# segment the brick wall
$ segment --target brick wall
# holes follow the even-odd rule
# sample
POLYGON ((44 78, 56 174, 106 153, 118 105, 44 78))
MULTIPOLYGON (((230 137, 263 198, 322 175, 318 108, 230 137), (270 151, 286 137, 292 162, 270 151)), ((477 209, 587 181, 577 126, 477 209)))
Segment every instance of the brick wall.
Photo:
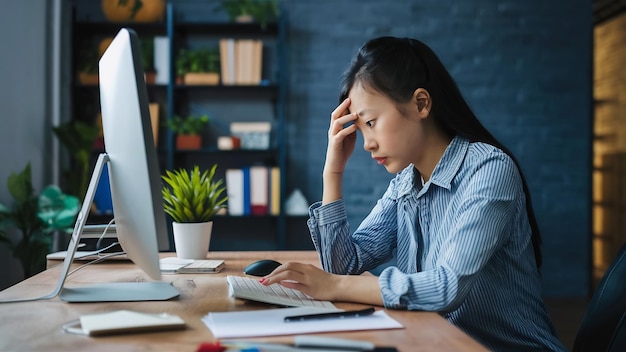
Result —
MULTIPOLYGON (((582 296, 588 293, 590 256, 590 202, 592 112, 591 82, 592 68, 592 9, 588 1, 512 1, 462 1, 440 0, 399 1, 358 0, 285 1, 289 22, 289 94, 287 114, 290 174, 289 189, 300 187, 310 202, 321 199, 321 175, 324 159, 329 115, 338 102, 339 78, 357 47, 371 37, 387 35, 416 37, 430 45, 439 55, 457 81, 466 98, 484 124, 517 156, 528 178, 538 219, 543 235, 545 294, 555 296, 582 296)), ((354 157, 350 160, 346 174, 344 194, 353 228, 361 221, 386 188, 391 175, 372 162, 359 140, 354 157)))

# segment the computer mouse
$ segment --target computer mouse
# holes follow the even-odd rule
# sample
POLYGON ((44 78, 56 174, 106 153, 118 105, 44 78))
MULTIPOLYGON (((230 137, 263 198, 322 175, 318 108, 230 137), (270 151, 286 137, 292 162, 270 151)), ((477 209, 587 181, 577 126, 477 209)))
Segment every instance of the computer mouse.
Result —
POLYGON ((244 268, 244 274, 255 276, 264 276, 269 274, 276 268, 282 264, 274 260, 268 259, 263 259, 251 263, 244 268))

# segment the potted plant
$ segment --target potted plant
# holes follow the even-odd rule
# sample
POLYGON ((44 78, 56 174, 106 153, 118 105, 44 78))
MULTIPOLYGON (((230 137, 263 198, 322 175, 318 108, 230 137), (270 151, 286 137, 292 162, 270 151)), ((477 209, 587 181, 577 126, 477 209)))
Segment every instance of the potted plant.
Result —
POLYGON ((187 259, 205 259, 209 246, 213 223, 212 219, 221 209, 226 207, 227 196, 225 192, 226 188, 223 179, 215 179, 217 164, 213 164, 212 169, 201 172, 199 166, 195 165, 191 171, 180 169, 173 171, 166 170, 166 174, 162 176, 164 183, 162 190, 165 212, 173 219, 173 231, 177 257, 187 259))
POLYGON ((193 115, 184 118, 177 115, 171 119, 166 121, 167 126, 176 134, 176 148, 183 150, 193 150, 200 149, 202 145, 202 133, 209 121, 209 117, 206 115, 197 116, 193 115))
POLYGON ((275 20, 279 14, 278 0, 224 0, 220 2, 221 10, 225 11, 231 21, 240 22, 258 22, 264 29, 268 22, 275 20))
POLYGON ((154 84, 156 80, 156 71, 154 65, 154 38, 150 37, 141 37, 140 41, 142 64, 144 70, 145 80, 146 84, 154 84))
POLYGON ((99 83, 98 68, 99 54, 96 49, 89 48, 85 48, 80 51, 79 55, 77 68, 78 80, 80 84, 87 85, 96 85, 99 83))
POLYGON ((176 63, 177 77, 182 77, 182 83, 189 85, 218 85, 220 78, 220 58, 218 48, 212 48, 210 49, 200 49, 196 50, 184 49, 180 50, 177 56, 176 63))
POLYGON ((51 234, 56 231, 71 233, 75 218, 80 208, 78 197, 63 194, 57 186, 51 185, 46 187, 39 195, 35 194, 32 184, 30 163, 19 174, 11 173, 7 181, 7 187, 14 200, 11 207, 0 204, 0 242, 8 246, 12 251, 14 256, 19 259, 23 269, 24 277, 27 278, 45 269, 46 255, 51 251, 51 234), (14 240, 15 232, 20 234, 19 239, 14 240))

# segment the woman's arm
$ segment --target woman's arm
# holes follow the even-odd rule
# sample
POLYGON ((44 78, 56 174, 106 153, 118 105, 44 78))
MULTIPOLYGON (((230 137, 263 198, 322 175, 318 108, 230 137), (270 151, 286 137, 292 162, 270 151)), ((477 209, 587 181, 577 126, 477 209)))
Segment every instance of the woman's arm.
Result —
POLYGON ((380 289, 378 282, 378 277, 371 275, 341 275, 331 274, 320 269, 313 265, 294 262, 289 262, 282 265, 269 275, 260 280, 262 284, 267 285, 278 283, 286 287, 296 289, 316 299, 321 300, 361 303, 382 306, 383 302, 380 289))
POLYGON ((331 114, 330 124, 328 134, 328 143, 323 175, 323 188, 322 203, 327 204, 342 198, 342 184, 343 174, 347 161, 354 150, 356 141, 356 125, 350 123, 357 119, 357 115, 349 113, 350 99, 343 100, 331 114))

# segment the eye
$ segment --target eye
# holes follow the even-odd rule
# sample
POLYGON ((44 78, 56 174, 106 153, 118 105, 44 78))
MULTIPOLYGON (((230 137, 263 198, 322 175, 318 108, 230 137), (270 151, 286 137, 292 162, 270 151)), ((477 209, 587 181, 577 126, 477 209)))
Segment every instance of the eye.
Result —
POLYGON ((375 120, 370 120, 365 123, 368 127, 373 127, 375 123, 375 120))

